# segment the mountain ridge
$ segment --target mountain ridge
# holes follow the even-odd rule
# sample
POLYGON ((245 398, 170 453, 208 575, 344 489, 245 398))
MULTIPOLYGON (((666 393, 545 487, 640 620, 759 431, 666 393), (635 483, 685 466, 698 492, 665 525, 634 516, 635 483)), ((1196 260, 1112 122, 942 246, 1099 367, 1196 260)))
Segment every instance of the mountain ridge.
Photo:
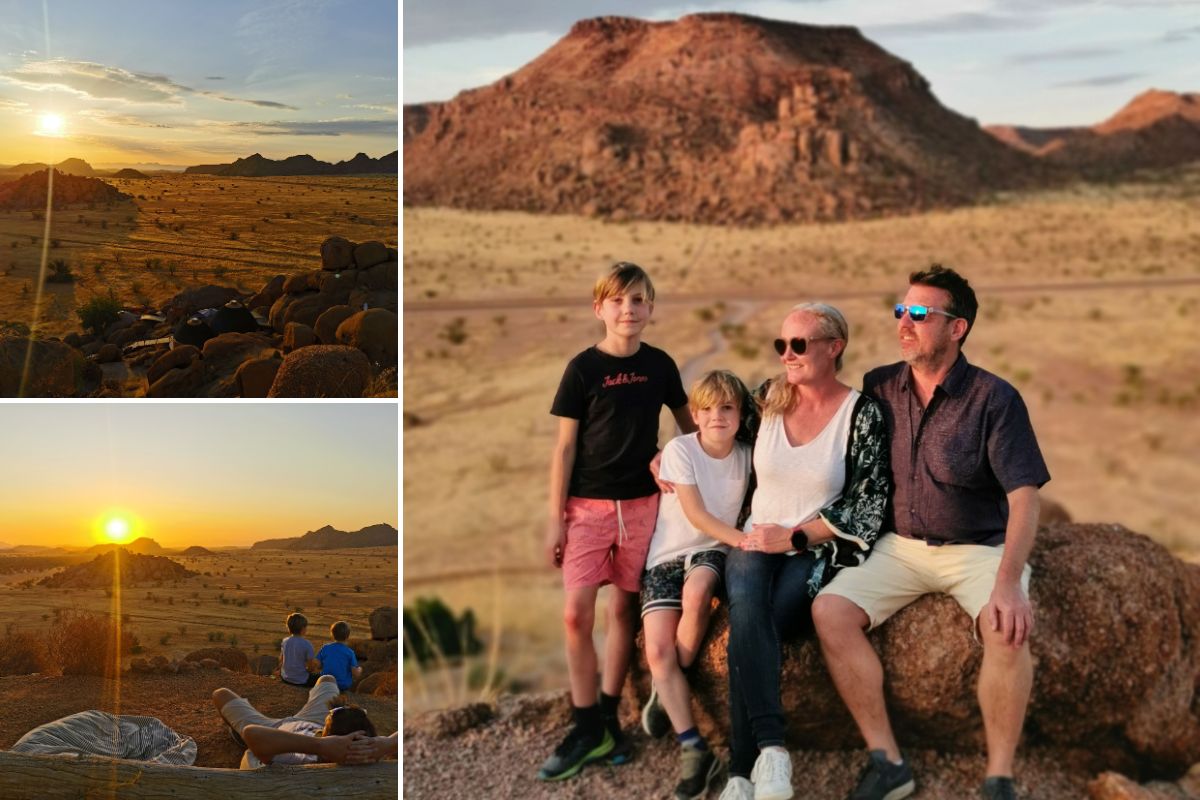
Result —
POLYGON ((269 539, 256 542, 251 546, 250 550, 276 549, 289 550, 317 550, 385 546, 393 546, 398 544, 398 532, 396 528, 384 523, 378 523, 353 532, 345 532, 327 525, 298 537, 269 539))

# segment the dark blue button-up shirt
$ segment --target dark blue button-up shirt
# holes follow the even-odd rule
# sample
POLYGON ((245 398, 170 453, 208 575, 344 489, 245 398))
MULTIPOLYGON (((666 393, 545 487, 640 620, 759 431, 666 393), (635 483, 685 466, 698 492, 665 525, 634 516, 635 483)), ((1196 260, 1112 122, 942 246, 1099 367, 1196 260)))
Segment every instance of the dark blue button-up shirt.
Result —
POLYGON ((1013 386, 989 372, 973 366, 961 354, 941 384, 936 387, 927 408, 923 408, 912 384, 911 367, 903 362, 870 370, 863 378, 864 393, 877 399, 882 406, 891 444, 892 494, 885 526, 903 536, 925 540, 930 544, 966 543, 990 545, 1003 544, 1008 516, 1007 493, 1024 486, 1040 487, 1050 479, 1022 398, 1013 386))

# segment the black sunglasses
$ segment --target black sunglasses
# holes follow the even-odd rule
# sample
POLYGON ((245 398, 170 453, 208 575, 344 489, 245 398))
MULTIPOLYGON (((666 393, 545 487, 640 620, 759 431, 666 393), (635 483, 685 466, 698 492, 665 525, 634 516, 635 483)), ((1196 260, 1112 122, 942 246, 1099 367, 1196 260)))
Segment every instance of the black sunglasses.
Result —
POLYGON ((935 308, 917 304, 896 304, 894 307, 894 315, 897 320, 902 319, 906 311, 914 323, 919 323, 925 321, 930 313, 934 313, 943 315, 952 319, 958 319, 958 316, 942 310, 935 308))
POLYGON ((780 338, 774 340, 774 348, 779 355, 783 356, 786 352, 789 346, 795 355, 804 355, 809 341, 829 340, 835 337, 810 337, 806 338, 794 337, 787 340, 780 338))

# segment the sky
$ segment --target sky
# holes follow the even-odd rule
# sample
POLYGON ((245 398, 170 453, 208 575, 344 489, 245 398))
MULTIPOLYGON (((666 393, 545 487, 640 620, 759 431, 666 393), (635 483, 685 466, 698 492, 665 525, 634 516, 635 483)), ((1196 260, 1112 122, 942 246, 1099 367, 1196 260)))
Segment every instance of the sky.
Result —
POLYGON ((0 432, 5 456, 0 461, 0 542, 8 544, 87 546, 105 541, 106 523, 115 518, 129 522, 124 540, 146 535, 165 547, 248 545, 261 539, 299 536, 328 524, 346 532, 383 522, 398 528, 398 435, 395 403, 277 403, 273 404, 209 403, 93 403, 0 403, 0 432))
POLYGON ((684 4, 659 0, 451 0, 405 0, 403 24, 403 103, 448 100, 461 90, 490 83, 528 63, 567 33, 574 20, 601 15, 623 15, 663 21, 702 11, 731 11, 809 24, 857 26, 871 40, 910 63, 928 80, 941 103, 984 124, 1016 124, 1033 126, 1092 125, 1107 118, 1145 89, 1200 92, 1200 0, 1145 0, 1129 2, 1098 0, 939 0, 903 3, 886 0, 703 0, 684 4))
POLYGON ((258 152, 271 159, 306 153, 330 163, 352 158, 358 151, 377 158, 398 149, 398 3, 389 0, 0 0, 0 165, 58 161, 68 157, 81 157, 96 167, 220 164, 258 152))

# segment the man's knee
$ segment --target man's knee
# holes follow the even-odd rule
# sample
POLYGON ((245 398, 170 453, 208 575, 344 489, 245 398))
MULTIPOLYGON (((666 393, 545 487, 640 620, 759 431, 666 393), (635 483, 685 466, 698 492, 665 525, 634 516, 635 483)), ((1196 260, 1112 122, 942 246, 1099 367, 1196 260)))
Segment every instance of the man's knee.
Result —
POLYGON ((869 618, 859 606, 847 598, 832 594, 821 594, 815 598, 812 608, 813 623, 822 642, 835 642, 848 635, 852 635, 862 632, 869 624, 869 618))
POLYGON ((230 701, 239 697, 236 693, 226 688, 218 688, 212 694, 212 700, 214 705, 219 711, 230 701))
POLYGON ((333 675, 327 674, 323 674, 317 679, 316 684, 317 685, 324 683, 334 683, 336 686, 336 679, 333 675))

